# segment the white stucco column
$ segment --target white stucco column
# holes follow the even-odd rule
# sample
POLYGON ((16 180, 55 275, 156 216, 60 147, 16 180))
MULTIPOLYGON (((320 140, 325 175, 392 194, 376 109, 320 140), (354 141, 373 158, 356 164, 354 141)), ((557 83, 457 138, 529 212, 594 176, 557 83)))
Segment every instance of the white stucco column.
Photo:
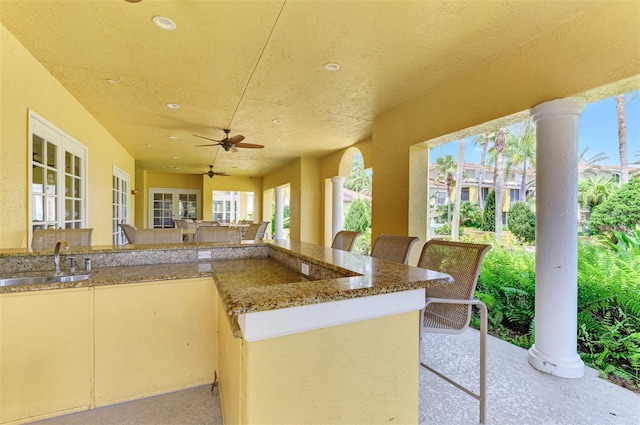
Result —
POLYGON ((577 229, 578 131, 578 118, 585 106, 584 98, 564 98, 543 103, 533 108, 531 114, 536 126, 536 255, 535 344, 529 349, 529 363, 539 371, 566 378, 578 378, 584 376, 584 365, 577 352, 577 229))
POLYGON ((275 190, 276 196, 275 219, 275 239, 283 239, 284 237, 283 219, 284 213, 284 187, 276 187, 275 190))
POLYGON ((343 198, 343 190, 345 179, 345 177, 339 176, 331 177, 332 187, 332 192, 333 196, 332 201, 332 240, 338 232, 342 230, 344 225, 343 198))

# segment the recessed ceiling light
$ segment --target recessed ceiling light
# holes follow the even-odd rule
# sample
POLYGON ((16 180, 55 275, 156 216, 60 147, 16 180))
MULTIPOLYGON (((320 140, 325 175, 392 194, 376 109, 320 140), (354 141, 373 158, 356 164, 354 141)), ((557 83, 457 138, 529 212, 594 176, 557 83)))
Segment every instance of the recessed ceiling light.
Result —
POLYGON ((155 16, 152 18, 152 22, 158 27, 164 30, 166 30, 171 31, 176 29, 177 27, 176 23, 172 20, 166 17, 162 16, 155 16))
POLYGON ((323 65, 323 69, 333 72, 336 71, 340 69, 340 65, 336 63, 326 63, 323 65))
POLYGON ((173 156, 173 159, 180 159, 180 157, 178 156, 173 156))
POLYGON ((117 81, 112 79, 108 79, 106 80, 108 84, 112 85, 116 84, 117 81))
POLYGON ((283 120, 279 119, 273 119, 272 122, 273 124, 280 125, 283 123, 283 120))
POLYGON ((175 140, 180 138, 180 136, 172 135, 168 137, 171 138, 169 139, 175 140))
POLYGON ((173 109, 179 109, 180 107, 180 105, 176 103, 168 103, 167 102, 166 107, 173 109))
POLYGON ((174 167, 174 170, 176 170, 180 169, 180 167, 174 167))

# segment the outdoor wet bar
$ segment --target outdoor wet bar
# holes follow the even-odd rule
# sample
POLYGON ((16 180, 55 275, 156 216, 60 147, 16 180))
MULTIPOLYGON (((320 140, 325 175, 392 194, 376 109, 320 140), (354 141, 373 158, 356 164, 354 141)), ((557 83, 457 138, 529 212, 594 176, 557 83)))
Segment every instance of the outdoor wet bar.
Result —
POLYGON ((448 275, 302 242, 270 241, 223 245, 217 244, 133 245, 64 250, 59 253, 61 272, 54 273, 55 252, 34 253, 27 250, 0 250, 0 335, 2 355, 0 359, 1 423, 22 423, 210 383, 219 387, 224 423, 372 423, 376 422, 415 423, 418 417, 418 315, 425 302, 425 287, 451 283, 448 275))

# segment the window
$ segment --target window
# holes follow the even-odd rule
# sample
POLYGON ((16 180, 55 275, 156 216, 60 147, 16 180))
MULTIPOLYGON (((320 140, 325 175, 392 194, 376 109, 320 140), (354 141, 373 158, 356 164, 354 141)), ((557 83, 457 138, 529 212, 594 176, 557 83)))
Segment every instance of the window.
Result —
POLYGON ((113 169, 113 186, 112 193, 113 219, 112 232, 113 236, 112 241, 113 245, 122 245, 127 243, 127 240, 118 224, 129 223, 129 195, 130 179, 128 174, 114 166, 113 169))
POLYGON ((509 190, 510 202, 513 203, 520 201, 520 193, 519 189, 511 189, 509 190))
POLYGON ((469 188, 467 187, 465 188, 461 188, 461 202, 464 201, 469 201, 470 196, 469 193, 469 188))
POLYGON ((29 110, 29 132, 31 141, 29 145, 29 154, 31 158, 31 173, 29 177, 29 188, 30 240, 34 228, 82 228, 87 226, 86 199, 86 166, 87 148, 33 112, 29 110))
POLYGON ((200 190, 192 189, 151 188, 149 188, 149 205, 148 228, 169 228, 174 227, 174 220, 179 219, 197 219, 198 215, 200 198, 200 190))
POLYGON ((213 201, 212 208, 212 220, 222 222, 237 222, 241 220, 253 220, 253 214, 254 196, 253 192, 218 191, 213 191, 212 196, 213 201))
POLYGON ((445 205, 447 196, 445 191, 437 191, 436 194, 436 201, 437 205, 445 205))
POLYGON ((490 188, 486 187, 482 187, 484 188, 481 188, 481 193, 483 204, 485 203, 490 191, 490 188))

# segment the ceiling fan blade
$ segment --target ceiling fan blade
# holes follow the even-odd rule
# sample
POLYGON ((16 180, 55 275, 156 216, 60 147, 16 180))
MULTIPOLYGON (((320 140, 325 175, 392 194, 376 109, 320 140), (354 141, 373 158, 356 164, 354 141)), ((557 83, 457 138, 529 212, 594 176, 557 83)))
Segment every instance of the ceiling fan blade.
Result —
MULTIPOLYGON (((193 136, 208 140, 216 142, 220 142, 220 140, 218 140, 207 137, 194 134, 193 135, 193 136)), ((213 146, 212 144, 211 146, 213 146)))
POLYGON ((234 144, 240 143, 243 139, 244 141, 244 136, 240 135, 237 135, 232 137, 224 140, 227 142, 234 144))
POLYGON ((234 145, 239 148, 245 148, 260 149, 265 147, 263 145, 248 143, 239 143, 234 145))
POLYGON ((204 147, 219 146, 220 144, 221 143, 216 143, 215 144, 211 144, 199 145, 194 146, 196 147, 204 147))
POLYGON ((232 176, 223 172, 218 173, 217 171, 215 174, 217 176, 232 176))

